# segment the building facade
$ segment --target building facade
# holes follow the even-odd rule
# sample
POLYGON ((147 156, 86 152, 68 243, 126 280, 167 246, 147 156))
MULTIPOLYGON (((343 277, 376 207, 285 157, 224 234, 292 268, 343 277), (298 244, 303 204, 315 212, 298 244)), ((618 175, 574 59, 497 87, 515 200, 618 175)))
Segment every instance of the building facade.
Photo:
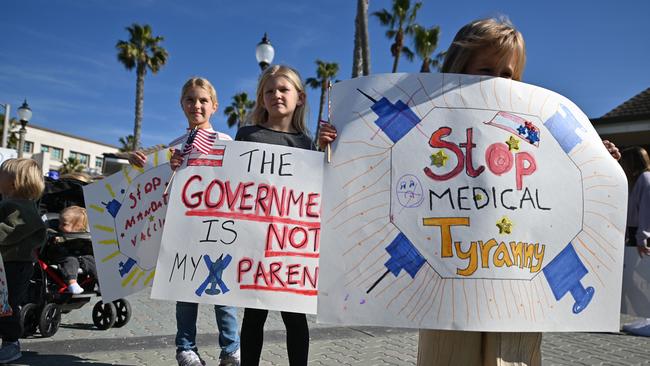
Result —
POLYGON ((84 171, 92 175, 97 175, 102 174, 105 159, 103 154, 107 153, 112 154, 119 152, 118 146, 111 145, 66 133, 49 129, 31 123, 26 126, 25 142, 23 152, 23 157, 37 159, 35 160, 44 159, 42 168, 45 172, 54 170, 58 170, 69 157, 73 157, 87 167, 84 171))

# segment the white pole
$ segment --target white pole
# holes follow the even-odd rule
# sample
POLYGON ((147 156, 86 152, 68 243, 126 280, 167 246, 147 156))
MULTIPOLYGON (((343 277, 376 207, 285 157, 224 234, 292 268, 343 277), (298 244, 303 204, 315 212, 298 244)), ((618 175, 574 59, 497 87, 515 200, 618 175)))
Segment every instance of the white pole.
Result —
POLYGON ((5 103, 4 108, 5 106, 5 111, 3 128, 1 145, 3 148, 7 148, 8 140, 7 142, 8 137, 9 123, 10 109, 10 105, 5 103))

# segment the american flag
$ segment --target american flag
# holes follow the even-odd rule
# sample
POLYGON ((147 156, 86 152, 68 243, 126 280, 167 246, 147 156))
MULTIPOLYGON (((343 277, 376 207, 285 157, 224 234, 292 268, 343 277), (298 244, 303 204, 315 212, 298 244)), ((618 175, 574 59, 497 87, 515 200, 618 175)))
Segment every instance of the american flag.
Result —
POLYGON ((217 137, 217 131, 209 131, 205 129, 195 128, 190 131, 190 132, 183 148, 182 155, 185 156, 191 153, 195 149, 204 154, 209 154, 217 137))
POLYGON ((221 167, 223 164, 223 160, 225 152, 226 146, 224 145, 217 145, 209 149, 209 153, 201 156, 195 156, 200 154, 194 153, 190 154, 188 158, 188 166, 200 166, 221 167))

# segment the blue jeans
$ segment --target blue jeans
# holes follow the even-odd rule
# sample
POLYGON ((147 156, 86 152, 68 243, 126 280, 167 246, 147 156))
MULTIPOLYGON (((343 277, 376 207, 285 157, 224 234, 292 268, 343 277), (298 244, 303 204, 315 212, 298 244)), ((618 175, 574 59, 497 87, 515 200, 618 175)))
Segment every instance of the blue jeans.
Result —
MULTIPOLYGON (((198 312, 198 303, 176 302, 176 312, 177 332, 175 340, 177 351, 190 350, 197 351, 196 340, 196 324, 198 312)), ((218 341, 221 348, 220 359, 236 351, 240 346, 240 341, 238 333, 237 316, 237 308, 229 306, 214 305, 216 321, 219 332, 219 336, 218 341)))

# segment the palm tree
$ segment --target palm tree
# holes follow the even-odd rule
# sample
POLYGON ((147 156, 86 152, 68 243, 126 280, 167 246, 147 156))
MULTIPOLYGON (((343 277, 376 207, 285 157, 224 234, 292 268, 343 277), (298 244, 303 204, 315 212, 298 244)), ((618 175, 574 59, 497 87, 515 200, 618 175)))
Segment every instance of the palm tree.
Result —
POLYGON ((440 26, 433 26, 429 29, 416 24, 413 28, 414 32, 413 36, 414 48, 416 53, 423 61, 420 71, 423 72, 430 72, 430 66, 438 67, 438 57, 431 58, 433 53, 437 47, 440 30, 440 26))
POLYGON ((61 167, 59 169, 59 173, 62 174, 77 172, 82 172, 86 167, 85 165, 80 162, 77 158, 72 157, 68 157, 63 163, 61 167))
POLYGON ((355 20, 355 37, 354 42, 353 65, 352 77, 354 78, 363 75, 370 75, 370 55, 369 44, 368 21, 368 4, 369 0, 357 0, 357 14, 355 20))
POLYGON ((232 127, 236 125, 238 128, 242 126, 246 119, 247 114, 251 111, 255 103, 255 101, 248 99, 247 93, 244 92, 236 94, 232 98, 232 102, 230 106, 229 106, 224 109, 224 113, 227 117, 227 123, 228 127, 232 127))
POLYGON ((423 4, 417 1, 411 8, 410 0, 393 0, 392 13, 385 9, 373 13, 379 20, 381 24, 389 28, 386 32, 386 36, 390 39, 394 38, 394 42, 391 46, 391 53, 394 58, 392 73, 397 72, 397 68, 400 56, 403 52, 407 59, 412 60, 414 55, 412 51, 404 45, 404 36, 409 35, 413 33, 414 24, 417 12, 423 4))
POLYGON ((124 137, 120 137, 118 141, 119 141, 120 145, 122 146, 118 148, 119 152, 124 152, 135 151, 133 150, 134 142, 133 143, 134 138, 133 135, 129 135, 124 137))
POLYGON ((128 41, 118 41, 116 45, 118 51, 117 58, 129 71, 136 67, 136 90, 135 113, 133 140, 132 150, 136 150, 140 144, 140 138, 142 122, 144 91, 144 77, 148 69, 154 74, 158 72, 167 61, 168 54, 166 50, 158 45, 165 39, 160 36, 153 36, 151 27, 147 25, 142 26, 134 23, 132 26, 126 28, 131 36, 128 41))
POLYGON ((306 84, 315 89, 320 88, 321 92, 319 110, 319 121, 322 120, 322 115, 325 102, 325 98, 328 87, 331 79, 335 77, 339 69, 339 65, 336 63, 328 63, 320 60, 316 60, 317 68, 316 77, 314 78, 312 77, 305 80, 306 84))

